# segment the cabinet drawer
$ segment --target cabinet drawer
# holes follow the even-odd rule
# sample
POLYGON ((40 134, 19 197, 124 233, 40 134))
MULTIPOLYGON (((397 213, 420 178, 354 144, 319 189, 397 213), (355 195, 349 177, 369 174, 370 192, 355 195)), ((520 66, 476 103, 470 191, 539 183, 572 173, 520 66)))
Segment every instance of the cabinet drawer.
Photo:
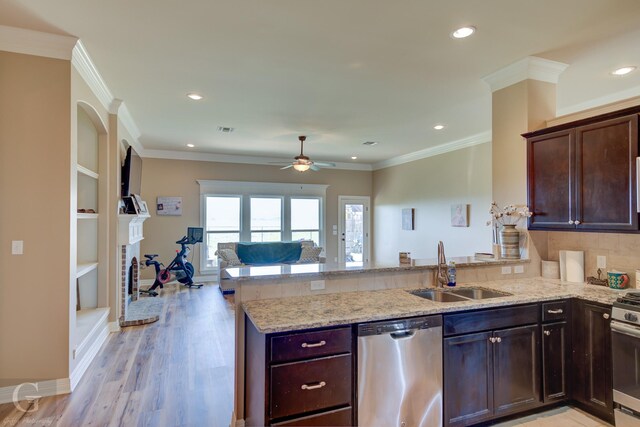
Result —
POLYGON ((471 333, 537 323, 539 318, 539 304, 532 304, 530 305, 518 306, 478 311, 448 315, 444 315, 444 336, 451 335, 471 333))
POLYGON ((352 342, 352 332, 350 327, 343 328, 290 334, 271 337, 271 362, 283 362, 306 359, 343 353, 350 353, 352 342))
POLYGON ((279 423, 271 424, 272 426, 285 427, 311 427, 334 426, 336 427, 341 426, 353 426, 352 417, 352 408, 350 407, 340 409, 309 416, 302 417, 279 423))
POLYGON ((542 321, 545 322, 564 320, 568 317, 568 305, 567 301, 553 301, 555 302, 543 303, 542 306, 542 321))
POLYGON ((270 415, 272 419, 344 405, 350 405, 352 392, 352 354, 348 354, 286 364, 271 367, 270 415))

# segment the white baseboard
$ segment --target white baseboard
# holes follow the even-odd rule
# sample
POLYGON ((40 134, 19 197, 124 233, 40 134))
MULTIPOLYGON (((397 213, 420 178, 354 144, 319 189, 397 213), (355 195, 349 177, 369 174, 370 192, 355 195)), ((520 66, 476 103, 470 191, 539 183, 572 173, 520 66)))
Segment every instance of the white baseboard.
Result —
POLYGON ((64 378, 62 379, 58 379, 34 382, 30 382, 28 381, 24 383, 0 388, 0 404, 2 404, 14 402, 14 394, 17 394, 16 398, 24 400, 27 395, 31 398, 39 396, 42 397, 71 393, 70 378, 64 378))
POLYGON ((109 326, 105 324, 103 328, 99 331, 98 335, 94 341, 80 360, 73 371, 70 376, 70 388, 72 392, 78 384, 84 374, 100 349, 102 345, 106 340, 109 334, 109 326))
POLYGON ((115 322, 110 322, 108 323, 108 327, 109 333, 115 333, 120 332, 121 328, 120 329, 119 321, 113 321, 115 322))

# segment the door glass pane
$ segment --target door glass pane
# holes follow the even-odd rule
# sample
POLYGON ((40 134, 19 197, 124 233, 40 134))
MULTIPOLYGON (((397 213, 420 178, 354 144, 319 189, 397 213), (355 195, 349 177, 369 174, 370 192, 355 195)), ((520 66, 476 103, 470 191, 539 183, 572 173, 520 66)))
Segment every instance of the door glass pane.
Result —
POLYGON ((281 230, 282 204, 282 200, 279 198, 258 198, 252 197, 250 207, 251 221, 250 226, 252 231, 277 231, 281 230))
POLYGON ((320 226, 319 214, 320 208, 320 199, 299 199, 291 198, 291 230, 319 230, 320 226))
POLYGON ((206 245, 206 267, 212 267, 216 265, 216 258, 215 253, 217 249, 217 243, 234 242, 239 242, 239 232, 223 233, 207 233, 206 245))
POLYGON ((206 231, 240 231, 240 197, 207 197, 206 204, 206 210, 207 214, 206 223, 206 231))
POLYGON ((281 232, 251 232, 251 242, 274 242, 281 241, 281 232))
POLYGON ((353 262, 363 262, 364 225, 364 204, 345 204, 345 257, 344 262, 348 263, 353 262))

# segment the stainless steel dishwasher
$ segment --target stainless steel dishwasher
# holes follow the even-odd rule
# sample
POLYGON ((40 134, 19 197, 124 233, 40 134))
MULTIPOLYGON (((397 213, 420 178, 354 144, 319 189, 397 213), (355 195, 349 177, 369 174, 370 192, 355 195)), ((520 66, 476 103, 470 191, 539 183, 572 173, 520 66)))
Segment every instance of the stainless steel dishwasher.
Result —
POLYGON ((365 427, 442 427, 443 366, 442 355, 442 316, 432 316, 371 323, 358 325, 358 425, 365 427))

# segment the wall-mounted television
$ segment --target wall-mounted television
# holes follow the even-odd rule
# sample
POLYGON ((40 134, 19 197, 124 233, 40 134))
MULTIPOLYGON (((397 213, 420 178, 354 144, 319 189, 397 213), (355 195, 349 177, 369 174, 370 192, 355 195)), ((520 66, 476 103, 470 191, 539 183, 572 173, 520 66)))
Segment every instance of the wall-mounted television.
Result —
POLYGON ((141 191, 142 165, 142 159, 131 146, 129 146, 127 152, 125 160, 121 170, 121 197, 129 196, 132 194, 136 194, 140 195, 141 191))

